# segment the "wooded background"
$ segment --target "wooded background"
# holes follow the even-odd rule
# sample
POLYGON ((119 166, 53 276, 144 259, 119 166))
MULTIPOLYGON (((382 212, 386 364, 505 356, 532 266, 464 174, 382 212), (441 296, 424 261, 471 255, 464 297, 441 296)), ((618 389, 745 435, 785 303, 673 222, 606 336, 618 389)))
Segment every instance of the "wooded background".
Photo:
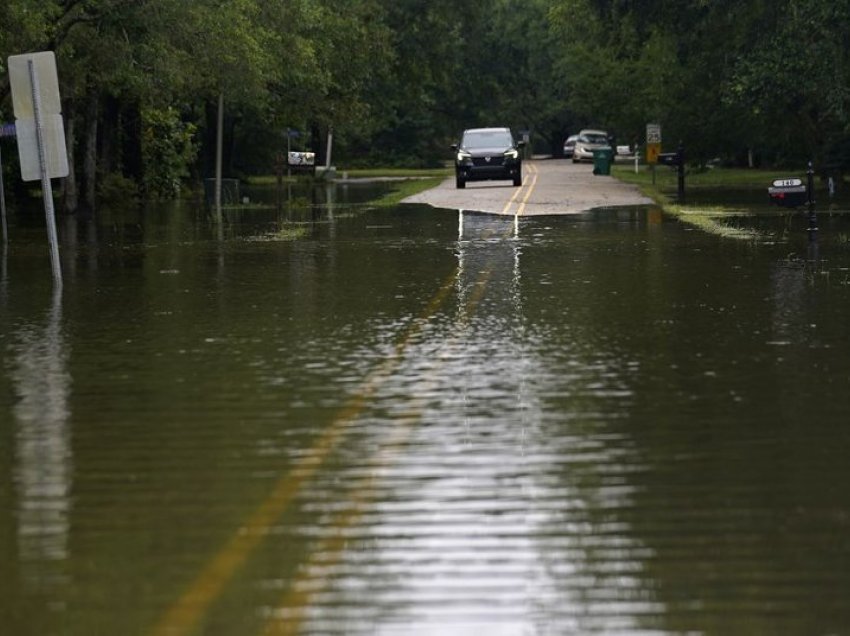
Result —
POLYGON ((226 112, 225 177, 273 173, 276 155, 286 148, 286 130, 301 130, 292 148, 316 150, 322 162, 328 129, 334 132, 333 163, 344 166, 434 166, 449 158, 448 145, 465 126, 509 125, 516 131, 529 131, 536 151, 557 154, 565 137, 585 126, 602 126, 616 135, 617 143, 642 143, 647 122, 662 124, 666 151, 683 142, 694 164, 715 160, 741 165, 798 166, 811 159, 824 168, 841 168, 850 158, 850 65, 850 0, 419 0, 3 0, 0 11, 0 122, 13 121, 5 59, 10 55, 39 50, 55 50, 73 173, 65 182, 65 210, 94 205, 99 193, 109 189, 134 190, 147 197, 174 197, 185 182, 213 176, 217 98, 223 93, 226 112))

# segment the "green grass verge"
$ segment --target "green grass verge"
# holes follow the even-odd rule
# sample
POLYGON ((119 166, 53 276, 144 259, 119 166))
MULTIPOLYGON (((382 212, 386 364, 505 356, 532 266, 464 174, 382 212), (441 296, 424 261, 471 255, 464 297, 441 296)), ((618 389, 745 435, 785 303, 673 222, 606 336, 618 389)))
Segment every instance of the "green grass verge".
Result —
POLYGON ((279 242, 294 241, 308 236, 309 232, 308 228, 304 224, 285 223, 273 232, 255 236, 248 237, 246 240, 250 242, 279 242))
MULTIPOLYGON (((345 169, 337 168, 336 173, 337 178, 342 178, 344 174, 348 179, 381 179, 385 178, 402 179, 415 179, 436 177, 447 178, 452 174, 451 168, 423 169, 388 168, 354 169, 345 169)), ((277 184, 277 177, 272 175, 247 176, 246 182, 252 185, 268 186, 277 184)), ((284 182, 304 179, 304 175, 289 178, 283 177, 284 182)))
MULTIPOLYGON (((805 168, 798 171, 788 170, 781 171, 749 169, 716 168, 695 172, 689 171, 686 175, 687 188, 717 188, 721 187, 739 189, 765 189, 776 179, 796 176, 805 179, 805 168)), ((653 185, 653 175, 650 166, 641 165, 639 173, 635 174, 633 165, 619 164, 612 167, 612 175, 622 181, 648 188, 647 195, 652 197, 651 190, 676 192, 677 186, 677 171, 667 166, 655 166, 655 185, 653 185)))
POLYGON ((451 168, 425 169, 380 168, 374 169, 365 169, 337 170, 337 175, 347 174, 349 178, 381 178, 385 177, 398 178, 412 178, 435 177, 446 178, 452 174, 451 168))
POLYGON ((370 203, 380 207, 388 207, 396 205, 406 198, 437 186, 445 179, 445 176, 433 176, 431 177, 413 179, 393 182, 390 191, 386 193, 380 198, 370 203))
MULTIPOLYGON (((713 206, 681 205, 674 201, 678 185, 677 171, 667 166, 656 166, 653 184, 653 173, 650 167, 642 165, 639 173, 635 174, 633 165, 612 165, 612 176, 624 182, 636 185, 644 195, 654 200, 666 213, 702 230, 721 237, 748 241, 775 240, 775 236, 749 228, 733 225, 745 214, 739 205, 732 203, 713 206)), ((765 191, 773 180, 793 176, 805 176, 805 170, 798 175, 793 171, 772 171, 766 170, 717 168, 686 174, 686 191, 723 188, 739 191, 765 191)))

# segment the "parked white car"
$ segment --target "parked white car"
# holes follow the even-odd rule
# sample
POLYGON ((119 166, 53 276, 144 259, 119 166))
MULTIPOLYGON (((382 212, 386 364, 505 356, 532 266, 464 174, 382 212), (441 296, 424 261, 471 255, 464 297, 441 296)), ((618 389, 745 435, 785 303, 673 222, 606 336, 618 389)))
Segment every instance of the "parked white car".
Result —
POLYGON ((573 164, 583 161, 593 161, 593 151, 603 149, 611 149, 607 132, 602 130, 590 129, 584 129, 579 132, 578 139, 575 145, 572 157, 573 164))

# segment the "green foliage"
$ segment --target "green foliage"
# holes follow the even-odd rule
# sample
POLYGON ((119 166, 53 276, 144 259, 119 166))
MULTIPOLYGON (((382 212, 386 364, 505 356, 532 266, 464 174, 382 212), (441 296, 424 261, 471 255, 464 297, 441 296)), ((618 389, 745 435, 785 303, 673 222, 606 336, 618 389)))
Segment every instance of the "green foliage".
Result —
POLYGON ((850 45, 846 36, 850 28, 850 1, 840 0, 827 2, 818 0, 786 0, 780 10, 782 17, 771 30, 762 30, 752 33, 755 47, 736 64, 734 74, 725 91, 727 102, 747 107, 760 118, 772 121, 775 125, 765 134, 792 140, 802 157, 821 159, 827 146, 843 138, 850 130, 848 117, 850 101, 850 45))
POLYGON ((176 111, 171 108, 162 109, 148 108, 143 111, 142 150, 145 168, 144 177, 144 188, 147 195, 156 198, 174 198, 179 194, 182 180, 188 177, 188 167, 195 156, 196 148, 193 142, 194 125, 183 122, 176 111))
POLYGON ((112 206, 134 206, 139 203, 140 196, 139 189, 136 183, 132 180, 117 173, 110 173, 103 176, 98 185, 98 195, 100 200, 112 206))
MULTIPOLYGON (((448 158, 447 146, 465 126, 504 125, 531 132, 538 150, 558 149, 565 136, 588 124, 608 128, 623 142, 642 141, 646 122, 661 122, 667 148, 683 141, 697 164, 716 157, 735 161, 752 151, 766 163, 792 163, 841 155, 850 135, 850 0, 464 0, 194 0, 7 0, 0 4, 0 71, 9 54, 46 49, 56 50, 66 116, 75 119, 79 152, 97 145, 101 173, 145 174, 145 189, 165 197, 185 175, 209 172, 214 134, 211 104, 224 94, 226 123, 225 164, 238 173, 265 170, 286 144, 282 131, 289 128, 320 133, 297 143, 321 152, 328 129, 334 130, 336 164, 438 166, 448 158), (185 136, 194 126, 203 142, 202 164, 185 136), (100 140, 83 139, 95 116, 100 140), (144 114, 144 127, 133 121, 140 109, 144 114)), ((9 114, 8 79, 0 77, 0 112, 9 114)))

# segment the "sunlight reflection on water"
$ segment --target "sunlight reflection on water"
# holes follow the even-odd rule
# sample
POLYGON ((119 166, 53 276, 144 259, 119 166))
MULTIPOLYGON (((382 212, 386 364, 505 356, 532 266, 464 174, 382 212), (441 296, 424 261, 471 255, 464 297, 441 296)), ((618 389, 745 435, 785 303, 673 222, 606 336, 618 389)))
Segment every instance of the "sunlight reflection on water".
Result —
POLYGON ((264 634, 288 626, 303 634, 622 634, 778 632, 835 633, 847 622, 848 480, 846 414, 850 401, 850 345, 846 337, 848 250, 839 218, 817 246, 730 243, 633 208, 565 218, 518 219, 415 208, 363 211, 329 200, 326 192, 303 215, 304 235, 296 240, 243 241, 281 228, 296 211, 244 211, 220 232, 192 210, 102 225, 97 246, 65 244, 66 259, 80 250, 60 301, 45 295, 31 249, 12 251, 0 307, 0 436, 0 560, 10 573, 0 585, 0 623, 21 634, 161 633, 264 634))

